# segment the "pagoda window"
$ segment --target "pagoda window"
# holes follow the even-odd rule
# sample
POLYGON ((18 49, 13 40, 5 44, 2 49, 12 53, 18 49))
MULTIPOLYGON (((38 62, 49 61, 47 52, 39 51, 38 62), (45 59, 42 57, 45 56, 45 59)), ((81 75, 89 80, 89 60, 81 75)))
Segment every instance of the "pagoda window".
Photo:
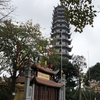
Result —
POLYGON ((54 33, 56 32, 55 30, 54 33))
POLYGON ((65 44, 68 45, 68 43, 65 44))
POLYGON ((62 50, 62 54, 63 53, 65 53, 67 51, 64 49, 61 50, 61 49, 60 48, 58 52, 61 53, 62 50))
POLYGON ((62 26, 67 26, 64 24, 62 24, 62 26))
POLYGON ((62 42, 62 45, 65 45, 65 42, 62 42))
POLYGON ((59 42, 56 42, 56 45, 59 45, 59 42))
POLYGON ((65 39, 68 39, 67 35, 66 37, 65 35, 65 39))
POLYGON ((59 49, 59 52, 61 52, 61 49, 59 49))
POLYGON ((66 21, 62 19, 61 21, 66 21))
POLYGON ((67 32, 64 30, 62 30, 62 32, 67 32))
POLYGON ((68 53, 67 49, 66 52, 67 53, 68 53))
POLYGON ((62 44, 60 40, 59 44, 61 45, 62 44))
POLYGON ((62 20, 58 20, 56 21, 60 21, 62 20))
POLYGON ((62 49, 62 52, 65 53, 67 51, 64 49, 62 49))
POLYGON ((61 30, 57 29, 56 32, 59 32, 61 30))
POLYGON ((58 24, 55 26, 60 26, 60 24, 58 24))
POLYGON ((62 39, 65 39, 65 37, 66 36, 62 35, 62 39))
POLYGON ((59 35, 57 35, 56 38, 59 38, 59 35))

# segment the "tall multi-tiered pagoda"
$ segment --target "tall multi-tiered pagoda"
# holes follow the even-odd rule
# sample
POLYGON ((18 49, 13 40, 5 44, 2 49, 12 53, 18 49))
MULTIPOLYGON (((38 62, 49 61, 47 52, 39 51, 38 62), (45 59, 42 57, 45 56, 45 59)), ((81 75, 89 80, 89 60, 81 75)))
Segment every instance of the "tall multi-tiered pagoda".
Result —
POLYGON ((68 46, 71 45, 71 41, 70 36, 71 38, 70 29, 69 23, 65 18, 65 10, 67 10, 67 8, 63 6, 58 5, 58 6, 54 8, 53 16, 52 29, 51 27, 52 31, 51 34, 51 38, 56 38, 57 40, 54 46, 56 50, 57 50, 59 55, 60 55, 64 58, 72 59, 71 58, 72 56, 68 53, 72 51, 71 50, 72 48, 68 46))

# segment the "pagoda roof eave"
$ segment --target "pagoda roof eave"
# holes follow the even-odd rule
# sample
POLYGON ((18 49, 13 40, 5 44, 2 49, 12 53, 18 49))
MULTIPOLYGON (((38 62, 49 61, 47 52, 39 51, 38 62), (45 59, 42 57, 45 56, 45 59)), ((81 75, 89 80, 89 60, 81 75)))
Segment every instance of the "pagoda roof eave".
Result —
POLYGON ((39 70, 49 74, 55 75, 59 72, 58 71, 54 71, 48 68, 44 67, 39 64, 35 64, 37 65, 32 65, 32 68, 35 68, 39 70))
POLYGON ((54 82, 54 81, 44 79, 36 77, 35 78, 35 82, 39 84, 42 84, 47 86, 59 88, 62 87, 62 84, 54 82))
MULTIPOLYGON (((64 56, 70 59, 71 59, 73 55, 70 55, 66 53, 62 53, 62 56, 64 56)), ((61 55, 61 53, 57 53, 60 55, 61 55)))
MULTIPOLYGON (((72 47, 66 46, 62 46, 62 48, 67 48, 67 49, 70 53, 73 47, 72 45, 72 47)), ((61 48, 61 45, 54 45, 55 48, 61 48)))

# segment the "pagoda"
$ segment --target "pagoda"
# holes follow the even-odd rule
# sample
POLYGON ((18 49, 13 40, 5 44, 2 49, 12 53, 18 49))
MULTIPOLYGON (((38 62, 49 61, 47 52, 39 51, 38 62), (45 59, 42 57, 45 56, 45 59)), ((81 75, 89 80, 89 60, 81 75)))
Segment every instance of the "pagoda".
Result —
POLYGON ((68 53, 71 52, 72 47, 68 46, 71 45, 71 41, 70 37, 71 39, 70 28, 68 20, 66 20, 65 15, 65 11, 68 9, 66 7, 58 5, 57 7, 54 7, 53 15, 53 19, 51 31, 51 38, 56 38, 57 40, 55 44, 53 45, 56 50, 57 50, 58 54, 64 58, 70 59, 73 57, 68 53))

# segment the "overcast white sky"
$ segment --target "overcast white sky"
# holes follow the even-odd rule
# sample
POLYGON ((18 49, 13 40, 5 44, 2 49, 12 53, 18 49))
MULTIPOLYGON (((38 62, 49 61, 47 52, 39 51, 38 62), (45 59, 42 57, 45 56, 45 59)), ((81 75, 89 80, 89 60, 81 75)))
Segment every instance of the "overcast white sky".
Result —
MULTIPOLYGON (((57 6, 59 4, 59 0, 12 0, 12 4, 16 7, 17 7, 16 11, 14 11, 13 15, 14 20, 22 22, 26 22, 28 20, 32 19, 33 23, 34 24, 39 23, 42 28, 43 34, 44 36, 48 37, 50 36, 51 28, 52 17, 54 6, 57 6)), ((94 23, 94 28, 93 28, 89 26, 87 26, 84 30, 84 32, 80 34, 81 33, 77 33, 73 32, 73 27, 71 30, 72 35, 71 39, 72 37, 72 42, 71 46, 73 46, 73 48, 71 54, 79 55, 83 55, 86 59, 86 63, 87 62, 89 66, 93 66, 94 65, 98 62, 100 62, 100 13, 97 14, 99 15, 95 18, 94 23)), ((95 8, 98 10, 100 10, 100 8, 98 8, 98 6, 100 7, 100 0, 93 0, 94 2, 95 8)))

